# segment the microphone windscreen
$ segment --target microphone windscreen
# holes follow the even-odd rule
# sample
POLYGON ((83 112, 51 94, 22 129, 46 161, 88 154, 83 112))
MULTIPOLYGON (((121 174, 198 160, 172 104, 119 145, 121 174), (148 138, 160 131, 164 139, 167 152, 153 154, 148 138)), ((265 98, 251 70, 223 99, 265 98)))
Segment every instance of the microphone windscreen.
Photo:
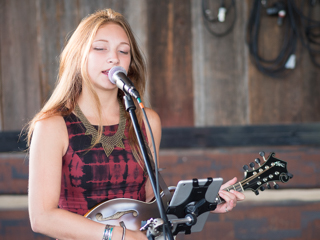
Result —
POLYGON ((126 76, 127 74, 127 73, 125 69, 123 67, 119 66, 114 66, 116 67, 112 67, 109 72, 108 75, 109 80, 114 84, 116 84, 116 80, 115 82, 114 77, 118 72, 121 72, 125 74, 126 76))

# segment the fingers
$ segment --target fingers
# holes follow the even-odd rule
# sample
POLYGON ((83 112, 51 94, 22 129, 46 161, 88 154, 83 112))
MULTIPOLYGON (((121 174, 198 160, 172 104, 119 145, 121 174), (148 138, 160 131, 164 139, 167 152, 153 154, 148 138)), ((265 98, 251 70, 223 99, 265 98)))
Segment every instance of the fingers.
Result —
POLYGON ((214 212, 219 213, 225 213, 230 211, 236 206, 237 202, 237 201, 241 201, 245 199, 245 198, 244 194, 241 193, 232 189, 229 191, 223 190, 230 186, 235 184, 237 182, 237 178, 235 176, 234 178, 230 180, 221 186, 219 193, 219 196, 226 202, 222 204, 219 204, 214 212))
POLYGON ((245 199, 245 195, 243 193, 232 190, 231 191, 236 197, 237 201, 241 201, 245 199))
POLYGON ((227 210, 230 211, 236 206, 237 201, 236 197, 233 193, 225 191, 220 191, 219 194, 225 201, 225 204, 224 204, 227 210))
POLYGON ((231 185, 235 184, 237 182, 237 178, 235 176, 234 178, 223 184, 222 184, 220 189, 224 189, 230 186, 231 185))

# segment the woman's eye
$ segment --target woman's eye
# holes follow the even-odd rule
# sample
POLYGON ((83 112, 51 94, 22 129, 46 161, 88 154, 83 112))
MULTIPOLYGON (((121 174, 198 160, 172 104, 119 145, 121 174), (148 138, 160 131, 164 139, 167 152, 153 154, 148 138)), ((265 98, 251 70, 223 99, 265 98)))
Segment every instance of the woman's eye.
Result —
POLYGON ((120 51, 120 53, 128 55, 130 53, 127 51, 120 51))
POLYGON ((105 50, 104 48, 95 47, 94 50, 100 51, 105 50))

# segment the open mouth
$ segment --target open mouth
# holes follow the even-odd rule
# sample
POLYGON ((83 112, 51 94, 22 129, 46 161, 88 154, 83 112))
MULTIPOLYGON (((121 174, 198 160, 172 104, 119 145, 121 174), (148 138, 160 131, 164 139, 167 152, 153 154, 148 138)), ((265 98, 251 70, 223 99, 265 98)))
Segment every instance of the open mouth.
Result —
POLYGON ((102 71, 103 74, 108 75, 109 71, 110 70, 108 70, 102 71))

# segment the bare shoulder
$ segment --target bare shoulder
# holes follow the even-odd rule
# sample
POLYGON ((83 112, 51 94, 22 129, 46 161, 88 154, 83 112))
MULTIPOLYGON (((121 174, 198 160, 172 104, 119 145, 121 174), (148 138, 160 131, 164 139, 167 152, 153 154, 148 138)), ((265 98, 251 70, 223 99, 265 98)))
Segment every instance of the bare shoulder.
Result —
POLYGON ((159 115, 153 110, 149 108, 145 108, 145 111, 149 121, 151 125, 155 127, 160 127, 161 129, 161 121, 159 115))
POLYGON ((47 118, 37 121, 35 125, 35 131, 40 131, 51 132, 53 133, 61 131, 66 130, 66 125, 64 120, 62 116, 53 116, 48 118, 47 118))
MULTIPOLYGON (((149 108, 145 108, 145 110, 150 126, 152 130, 153 136, 158 149, 160 144, 162 132, 161 131, 161 121, 159 115, 153 110, 149 108)), ((149 143, 151 143, 151 135, 149 131, 147 129, 147 136, 149 140, 149 143)))
POLYGON ((53 116, 48 118, 40 120, 36 122, 35 127, 32 138, 31 145, 34 143, 38 145, 46 144, 52 147, 59 148, 63 152, 65 152, 68 144, 68 134, 65 121, 64 120, 62 116, 53 116))

